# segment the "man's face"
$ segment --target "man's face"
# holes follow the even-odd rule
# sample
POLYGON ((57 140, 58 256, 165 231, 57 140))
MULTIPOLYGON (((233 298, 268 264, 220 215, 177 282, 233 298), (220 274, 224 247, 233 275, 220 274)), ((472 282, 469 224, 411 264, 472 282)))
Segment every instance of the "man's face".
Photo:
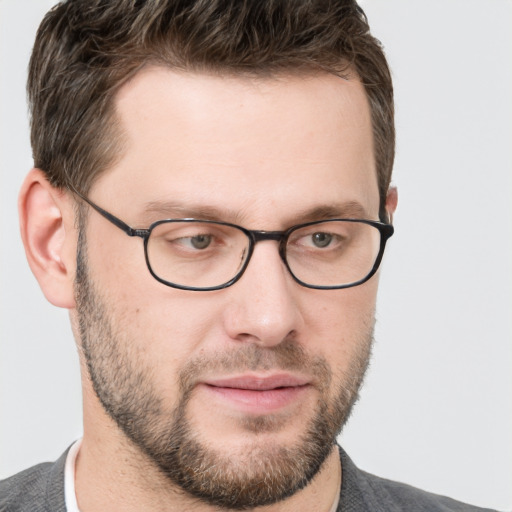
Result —
MULTIPOLYGON (((247 508, 279 501, 307 484, 325 460, 357 394, 370 353, 377 285, 376 277, 355 288, 328 291, 303 288, 293 280, 280 258, 276 241, 258 242, 247 270, 237 283, 223 290, 203 292, 178 290, 159 283, 148 273, 141 239, 129 237, 90 209, 85 230, 81 235, 77 281, 77 305, 81 342, 92 383, 101 403, 120 428, 176 485, 212 504, 236 508, 247 508)), ((369 109, 362 86, 356 80, 348 81, 329 75, 286 77, 259 80, 178 73, 160 68, 146 68, 120 90, 117 100, 118 115, 126 136, 125 151, 115 167, 97 179, 89 194, 90 199, 136 228, 147 228, 152 222, 166 218, 213 218, 260 230, 284 230, 300 222, 346 216, 347 206, 357 204, 363 218, 378 220, 379 205, 369 109)))

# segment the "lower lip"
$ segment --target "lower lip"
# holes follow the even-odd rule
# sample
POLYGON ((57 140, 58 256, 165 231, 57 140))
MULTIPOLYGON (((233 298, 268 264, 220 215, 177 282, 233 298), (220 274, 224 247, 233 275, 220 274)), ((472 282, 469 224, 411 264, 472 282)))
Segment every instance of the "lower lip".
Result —
POLYGON ((256 414, 262 414, 276 411, 285 407, 300 399, 303 394, 309 389, 308 385, 278 388, 267 390, 255 390, 224 387, 218 387, 205 384, 201 385, 212 395, 223 401, 227 402, 231 405, 240 410, 256 414))

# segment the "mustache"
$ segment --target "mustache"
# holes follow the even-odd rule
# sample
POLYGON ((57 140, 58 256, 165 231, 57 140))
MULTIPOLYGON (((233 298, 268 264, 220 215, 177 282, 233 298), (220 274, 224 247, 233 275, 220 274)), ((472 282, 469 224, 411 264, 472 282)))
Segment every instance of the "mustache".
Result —
POLYGON ((199 356, 187 362, 179 374, 179 383, 183 396, 189 396, 195 386, 208 375, 221 374, 225 376, 247 372, 257 372, 280 371, 299 372, 311 378, 312 383, 323 390, 328 388, 332 379, 332 371, 326 359, 321 356, 310 356, 301 345, 292 340, 286 340, 274 347, 262 347, 254 343, 241 345, 228 351, 210 353, 199 356))

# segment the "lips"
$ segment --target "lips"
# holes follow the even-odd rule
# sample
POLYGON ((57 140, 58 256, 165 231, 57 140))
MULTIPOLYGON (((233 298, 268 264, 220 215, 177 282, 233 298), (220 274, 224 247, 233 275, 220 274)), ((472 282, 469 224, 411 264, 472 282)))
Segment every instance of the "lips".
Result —
POLYGON ((310 381, 306 378, 289 374, 276 374, 267 376, 245 375, 207 380, 202 385, 205 391, 211 396, 228 406, 246 412, 261 414, 272 412, 290 405, 310 388, 310 381))
POLYGON ((216 387, 239 389, 244 389, 258 391, 263 391, 280 388, 304 386, 310 383, 308 379, 288 374, 278 374, 274 375, 264 376, 247 375, 237 376, 226 378, 215 379, 206 381, 205 384, 216 387))

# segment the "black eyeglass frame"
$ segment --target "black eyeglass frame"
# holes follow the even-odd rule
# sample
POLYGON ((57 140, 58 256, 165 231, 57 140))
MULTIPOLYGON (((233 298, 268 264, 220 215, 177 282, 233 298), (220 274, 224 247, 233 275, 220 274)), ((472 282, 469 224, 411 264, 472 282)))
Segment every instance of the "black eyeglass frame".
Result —
POLYGON ((249 263, 256 243, 260 241, 271 240, 279 242, 279 254, 289 273, 298 284, 307 288, 324 290, 343 289, 361 285, 370 279, 377 271, 382 260, 387 241, 394 233, 393 225, 379 221, 375 221, 364 219, 341 218, 313 221, 293 226, 284 231, 250 230, 232 223, 191 218, 177 219, 165 219, 154 222, 146 229, 134 229, 117 217, 102 208, 75 190, 73 192, 107 220, 131 237, 139 237, 143 239, 144 245, 145 260, 151 275, 158 281, 165 285, 178 289, 193 291, 212 291, 226 288, 234 284, 241 278, 249 263), (244 263, 236 275, 224 284, 208 287, 191 287, 167 281, 160 277, 153 271, 148 255, 148 243, 152 230, 161 224, 174 222, 187 223, 199 222, 209 224, 221 225, 237 229, 245 234, 249 241, 248 252, 244 263), (297 278, 291 269, 286 258, 286 247, 288 239, 293 232, 299 229, 313 225, 337 221, 362 223, 375 227, 380 233, 380 245, 378 254, 371 270, 365 277, 353 283, 332 286, 312 285, 297 278))

